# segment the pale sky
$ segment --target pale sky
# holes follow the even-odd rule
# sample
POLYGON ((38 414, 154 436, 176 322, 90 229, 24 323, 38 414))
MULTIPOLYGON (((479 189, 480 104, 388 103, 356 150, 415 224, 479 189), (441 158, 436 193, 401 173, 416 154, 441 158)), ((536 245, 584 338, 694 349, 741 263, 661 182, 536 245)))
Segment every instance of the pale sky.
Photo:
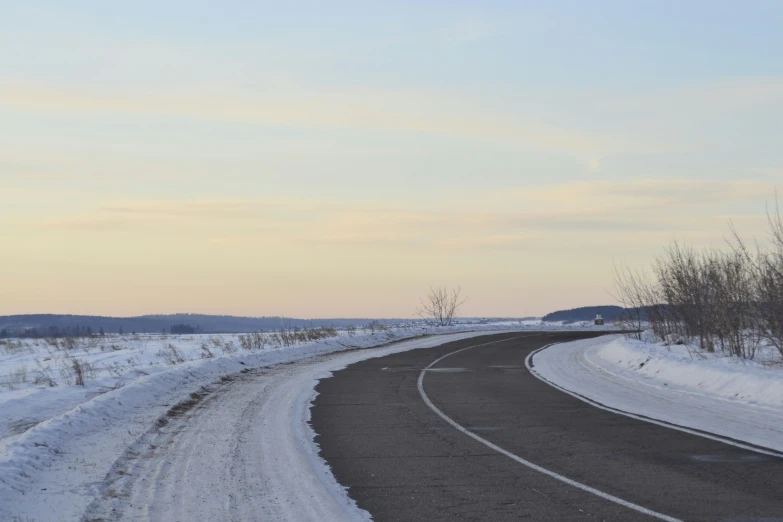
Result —
POLYGON ((184 312, 311 317, 409 317, 429 285, 461 286, 470 299, 462 314, 484 316, 540 315, 556 309, 612 303, 612 263, 644 267, 673 239, 701 246, 721 246, 730 221, 746 236, 764 238, 766 206, 783 184, 783 1, 428 1, 362 2, 139 1, 129 2, 4 0, 0 5, 0 313, 64 313, 109 315, 184 312))

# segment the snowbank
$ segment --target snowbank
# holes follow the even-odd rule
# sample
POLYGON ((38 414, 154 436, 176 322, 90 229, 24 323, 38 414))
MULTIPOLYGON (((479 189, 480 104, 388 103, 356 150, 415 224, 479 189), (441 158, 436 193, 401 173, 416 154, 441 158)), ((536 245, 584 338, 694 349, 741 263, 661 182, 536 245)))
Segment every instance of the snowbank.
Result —
POLYGON ((739 401, 746 404, 783 409, 783 365, 768 364, 717 354, 692 351, 683 345, 666 346, 621 338, 617 338, 603 345, 588 356, 589 361, 606 371, 619 376, 654 386, 666 386, 727 400, 739 401))
POLYGON ((529 361, 533 374, 591 403, 635 415, 779 451, 783 451, 783 365, 769 365, 711 354, 691 355, 685 346, 662 346, 628 339, 616 335, 555 345, 534 354, 529 361))

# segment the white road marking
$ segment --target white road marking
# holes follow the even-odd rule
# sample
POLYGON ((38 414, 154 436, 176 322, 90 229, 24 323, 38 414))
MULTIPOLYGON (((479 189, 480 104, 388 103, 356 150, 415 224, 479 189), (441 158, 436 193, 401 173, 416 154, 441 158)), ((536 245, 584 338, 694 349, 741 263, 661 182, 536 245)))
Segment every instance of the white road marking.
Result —
POLYGON ((660 420, 635 414, 610 407, 581 395, 573 392, 546 379, 537 372, 531 364, 533 356, 545 349, 560 343, 553 343, 533 351, 526 357, 525 364, 532 375, 547 384, 561 391, 593 406, 600 409, 660 426, 694 435, 711 440, 723 443, 757 453, 771 456, 781 458, 783 457, 781 453, 771 449, 748 445, 734 440, 721 437, 721 436, 692 429, 686 427, 660 420))
POLYGON ((468 430, 449 417, 434 405, 424 390, 423 382, 425 371, 447 357, 469 349, 509 341, 521 337, 515 337, 467 347, 447 354, 435 360, 420 372, 417 384, 419 393, 426 405, 445 421, 459 431, 490 448, 527 467, 567 484, 619 505, 667 522, 682 522, 681 520, 651 510, 601 491, 566 477, 528 461, 514 454, 468 430))

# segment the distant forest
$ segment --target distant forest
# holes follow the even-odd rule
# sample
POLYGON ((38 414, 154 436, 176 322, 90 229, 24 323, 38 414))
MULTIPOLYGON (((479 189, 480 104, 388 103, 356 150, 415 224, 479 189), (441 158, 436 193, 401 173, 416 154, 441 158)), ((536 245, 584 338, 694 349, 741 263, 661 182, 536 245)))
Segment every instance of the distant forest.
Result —
POLYGON ((553 312, 543 317, 541 321, 550 322, 560 321, 567 323, 586 321, 591 321, 595 318, 597 314, 601 314, 606 321, 615 321, 625 310, 623 307, 610 305, 604 306, 591 306, 553 312))
MULTIPOLYGON (((291 329, 330 327, 364 326, 373 321, 390 326, 415 322, 411 319, 392 318, 386 319, 362 318, 342 318, 302 319, 282 317, 242 317, 223 315, 186 314, 150 315, 122 318, 112 317, 47 314, 0 316, 0 338, 17 337, 66 337, 111 334, 159 333, 174 334, 219 333, 242 333, 262 331, 276 331, 282 328, 291 329)), ((479 324, 497 321, 519 321, 532 318, 460 318, 456 321, 479 324)))
MULTIPOLYGON (((126 333, 243 333, 257 331, 273 331, 282 328, 311 328, 332 326, 339 327, 352 325, 361 326, 373 320, 368 318, 302 319, 278 317, 245 317, 193 314, 149 315, 124 318, 109 317, 47 314, 0 316, 0 338, 21 336, 36 337, 56 337, 126 333)), ((397 324, 408 321, 401 319, 380 319, 383 324, 397 324)))
MULTIPOLYGON (((152 333, 184 334, 203 333, 244 333, 258 331, 275 331, 282 328, 291 329, 330 327, 363 326, 374 320, 389 326, 410 323, 411 319, 334 318, 316 319, 303 319, 279 317, 243 317, 223 315, 188 314, 150 315, 123 318, 113 317, 47 314, 0 316, 0 338, 17 337, 63 337, 111 334, 152 333)), ((591 306, 553 312, 543 317, 543 321, 562 321, 566 323, 592 320, 599 313, 608 321, 616 320, 624 309, 618 306, 591 306)), ((522 320, 535 318, 461 318, 459 322, 485 323, 501 320, 522 320)))

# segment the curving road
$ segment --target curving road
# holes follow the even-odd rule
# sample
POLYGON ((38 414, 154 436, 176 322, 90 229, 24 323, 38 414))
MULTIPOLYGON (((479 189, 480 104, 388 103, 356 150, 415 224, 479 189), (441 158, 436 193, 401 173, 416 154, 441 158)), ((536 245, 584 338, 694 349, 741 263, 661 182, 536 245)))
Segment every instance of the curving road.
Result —
POLYGON ((322 456, 332 468, 338 481, 349 488, 349 495, 376 520, 683 520, 768 521, 783 520, 783 459, 596 408, 531 376, 524 360, 533 351, 547 344, 589 337, 597 334, 561 333, 522 334, 516 333, 462 340, 427 350, 415 350, 358 362, 319 382, 311 420, 322 456))
MULTIPOLYGON (((399 351, 432 347, 450 341, 482 335, 472 332, 406 340, 378 348, 351 350, 258 369, 248 369, 194 393, 187 402, 172 404, 167 414, 117 460, 107 477, 93 485, 95 498, 82 518, 87 521, 154 521, 158 522, 229 521, 365 521, 370 516, 356 507, 320 457, 313 441, 314 433, 308 423, 316 383, 334 371, 368 358, 388 355, 399 351)), ((52 520, 68 520, 54 513, 52 520)))

